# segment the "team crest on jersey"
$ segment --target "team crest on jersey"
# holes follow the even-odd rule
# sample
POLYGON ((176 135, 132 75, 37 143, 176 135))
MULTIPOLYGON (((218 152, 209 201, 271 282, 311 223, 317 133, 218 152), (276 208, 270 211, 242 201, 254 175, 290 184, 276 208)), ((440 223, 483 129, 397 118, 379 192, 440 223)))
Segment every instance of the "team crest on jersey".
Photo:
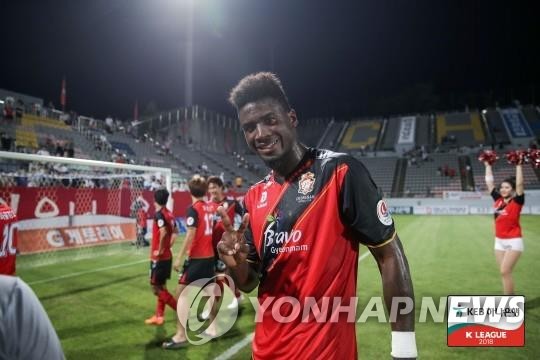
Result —
POLYGON ((315 176, 313 172, 308 172, 304 174, 300 177, 298 192, 303 195, 307 195, 309 193, 313 191, 314 187, 315 180, 315 176))
POLYGON ((387 226, 391 225, 393 221, 390 213, 388 209, 387 205, 384 200, 380 200, 377 204, 377 215, 379 220, 382 224, 387 226))
POLYGON ((267 206, 267 191, 263 191, 261 194, 260 201, 259 199, 259 204, 257 204, 257 209, 259 209, 267 206))

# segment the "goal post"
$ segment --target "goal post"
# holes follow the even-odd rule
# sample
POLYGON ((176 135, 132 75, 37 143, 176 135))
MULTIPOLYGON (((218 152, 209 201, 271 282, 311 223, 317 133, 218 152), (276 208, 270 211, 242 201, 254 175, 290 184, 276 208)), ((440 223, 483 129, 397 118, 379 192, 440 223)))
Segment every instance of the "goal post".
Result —
POLYGON ((136 221, 137 211, 142 208, 150 219, 154 212, 153 199, 153 190, 165 186, 171 195, 167 207, 173 209, 172 182, 172 170, 167 168, 116 163, 92 160, 39 155, 0 151, 0 203, 6 203, 16 212, 18 219, 18 246, 19 256, 17 267, 34 266, 57 262, 63 259, 71 259, 91 257, 97 254, 116 252, 121 249, 129 249, 126 245, 136 241, 136 221))

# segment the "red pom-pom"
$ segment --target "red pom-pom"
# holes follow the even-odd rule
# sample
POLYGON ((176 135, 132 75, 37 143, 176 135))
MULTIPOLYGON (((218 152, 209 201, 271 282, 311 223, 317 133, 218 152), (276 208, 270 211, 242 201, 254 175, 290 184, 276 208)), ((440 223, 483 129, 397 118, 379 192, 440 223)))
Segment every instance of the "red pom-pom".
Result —
POLYGON ((528 157, 529 161, 534 168, 540 168, 540 149, 529 149, 528 153, 528 157))
POLYGON ((478 160, 482 162, 486 162, 490 165, 493 165, 499 158, 495 151, 491 150, 485 150, 481 152, 478 157, 478 160))
POLYGON ((506 153, 506 158, 508 163, 514 165, 521 165, 527 162, 528 158, 528 152, 524 150, 514 150, 506 153))

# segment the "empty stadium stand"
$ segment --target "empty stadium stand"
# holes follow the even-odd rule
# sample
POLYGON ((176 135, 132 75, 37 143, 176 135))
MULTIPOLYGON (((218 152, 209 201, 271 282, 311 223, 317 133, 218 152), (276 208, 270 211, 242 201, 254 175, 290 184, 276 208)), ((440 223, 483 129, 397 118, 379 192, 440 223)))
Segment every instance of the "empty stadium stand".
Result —
POLYGON ((383 150, 387 150, 389 151, 394 150, 394 146, 399 132, 400 127, 400 123, 401 117, 394 117, 396 118, 391 118, 387 120, 386 126, 380 148, 383 150))
POLYGON ((432 142, 430 140, 430 136, 431 126, 430 124, 431 120, 429 116, 426 115, 422 116, 416 116, 416 144, 421 145, 432 145, 432 142))
POLYGON ((378 138, 382 123, 382 119, 376 119, 374 120, 355 120, 351 121, 341 141, 340 148, 341 151, 361 150, 373 150, 378 138))
POLYGON ((395 169, 396 163, 398 159, 397 157, 357 157, 366 167, 369 171, 372 178, 375 182, 382 190, 385 196, 390 196, 392 188, 395 169))
POLYGON ((521 110, 535 136, 540 137, 540 115, 537 108, 531 105, 527 105, 529 106, 523 106, 521 110))
POLYGON ((443 191, 461 191, 462 187, 459 172, 458 158, 456 154, 430 154, 433 161, 423 162, 418 165, 412 165, 408 166, 407 171, 404 188, 406 193, 409 192, 413 195, 418 196, 424 196, 428 193, 435 195, 441 195, 443 191), (448 176, 438 175, 437 170, 446 166, 456 171, 456 175, 452 178, 448 176))
POLYGON ((492 140, 494 144, 509 144, 510 140, 507 133, 502 119, 499 112, 495 109, 491 108, 483 111, 482 114, 489 128, 491 135, 492 140))
POLYGON ((485 144, 486 138, 483 129, 479 112, 458 112, 454 113, 439 114, 436 116, 437 144, 445 144, 450 137, 456 141, 452 141, 452 145, 461 146, 475 146, 481 144, 485 144))

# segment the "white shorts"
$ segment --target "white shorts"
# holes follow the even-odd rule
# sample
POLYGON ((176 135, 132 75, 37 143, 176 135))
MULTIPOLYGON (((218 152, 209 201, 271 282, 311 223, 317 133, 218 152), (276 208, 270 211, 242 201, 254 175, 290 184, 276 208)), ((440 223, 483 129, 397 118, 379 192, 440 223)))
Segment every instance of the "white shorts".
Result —
POLYGON ((496 237, 495 240, 495 250, 499 250, 503 251, 510 250, 523 252, 524 248, 523 240, 522 238, 518 238, 502 239, 496 237))

